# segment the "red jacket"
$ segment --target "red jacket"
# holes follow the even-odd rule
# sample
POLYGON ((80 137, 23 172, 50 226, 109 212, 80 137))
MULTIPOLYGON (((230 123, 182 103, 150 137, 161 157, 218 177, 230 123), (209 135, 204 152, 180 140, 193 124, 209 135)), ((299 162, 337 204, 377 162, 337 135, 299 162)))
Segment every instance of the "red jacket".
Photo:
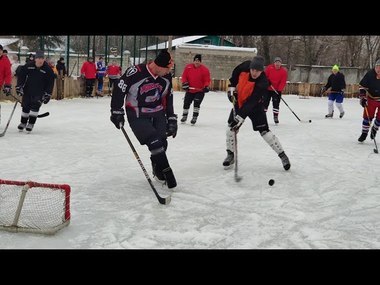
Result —
POLYGON ((111 79, 120 77, 121 73, 121 67, 117 65, 109 65, 107 68, 106 72, 106 76, 107 74, 111 79))
POLYGON ((276 91, 282 92, 285 87, 287 79, 287 72, 285 68, 283 67, 278 68, 280 69, 276 69, 274 64, 271 64, 266 67, 265 72, 270 84, 271 84, 268 88, 268 90, 273 91, 272 87, 270 86, 272 85, 276 91))
POLYGON ((83 63, 81 70, 81 74, 84 74, 85 78, 88 79, 94 79, 96 78, 96 74, 97 70, 96 66, 94 62, 87 61, 83 63))
POLYGON ((12 75, 11 69, 11 65, 9 60, 7 56, 3 55, 0 58, 0 87, 4 85, 5 84, 11 85, 12 75))
POLYGON ((190 87, 193 87, 197 89, 191 89, 187 92, 191 93, 195 93, 198 92, 204 88, 209 86, 211 81, 210 74, 210 72, 208 68, 202 64, 201 64, 197 69, 193 63, 186 65, 183 72, 181 82, 182 80, 182 83, 188 82, 190 87))

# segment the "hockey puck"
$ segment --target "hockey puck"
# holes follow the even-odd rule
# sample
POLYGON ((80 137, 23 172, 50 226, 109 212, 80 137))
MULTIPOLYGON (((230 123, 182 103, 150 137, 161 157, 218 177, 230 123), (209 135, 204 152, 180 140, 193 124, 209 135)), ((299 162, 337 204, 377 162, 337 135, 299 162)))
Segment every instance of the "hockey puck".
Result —
POLYGON ((313 122, 311 121, 313 120, 309 120, 309 123, 313 122))
POLYGON ((269 185, 272 186, 274 185, 275 181, 276 180, 270 179, 268 182, 269 185))

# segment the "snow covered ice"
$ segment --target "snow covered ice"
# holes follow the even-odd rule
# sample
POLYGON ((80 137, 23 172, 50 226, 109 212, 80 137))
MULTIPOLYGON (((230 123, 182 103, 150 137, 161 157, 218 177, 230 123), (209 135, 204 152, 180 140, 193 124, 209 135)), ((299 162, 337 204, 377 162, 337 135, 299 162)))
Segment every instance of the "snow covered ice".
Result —
MULTIPOLYGON (((380 248, 380 198, 379 183, 380 155, 374 153, 374 142, 368 138, 362 145, 357 140, 361 132, 363 110, 357 99, 344 99, 345 117, 339 120, 337 108, 333 119, 324 119, 327 112, 327 98, 300 99, 294 95, 284 95, 284 99, 301 120, 313 122, 301 124, 282 101, 280 106, 279 125, 274 126, 271 106, 268 112, 269 127, 279 139, 293 165, 289 171, 285 171, 278 156, 252 128, 250 120, 246 120, 238 133, 239 173, 243 178, 238 184, 234 180, 234 169, 224 170, 222 163, 226 155, 225 144, 226 121, 231 107, 225 92, 209 92, 205 96, 196 125, 179 123, 177 138, 169 138, 168 157, 179 185, 173 191, 163 188, 153 181, 162 197, 172 193, 172 202, 168 205, 159 204, 123 134, 110 121, 110 98, 52 100, 41 108, 41 113, 49 111, 51 116, 38 119, 31 134, 19 133, 17 126, 20 120, 21 106, 17 108, 6 135, 0 139, 0 179, 54 183, 65 183, 71 186, 71 224, 52 236, 0 231, 0 249, 120 249, 217 249, 370 248, 380 248), (272 187, 267 184, 270 179, 277 181, 272 187)), ((126 122, 126 129, 145 167, 152 178, 148 147, 139 145, 126 122)), ((1 101, 1 131, 3 130, 14 103, 1 101)), ((181 118, 184 92, 174 92, 175 111, 181 118)))

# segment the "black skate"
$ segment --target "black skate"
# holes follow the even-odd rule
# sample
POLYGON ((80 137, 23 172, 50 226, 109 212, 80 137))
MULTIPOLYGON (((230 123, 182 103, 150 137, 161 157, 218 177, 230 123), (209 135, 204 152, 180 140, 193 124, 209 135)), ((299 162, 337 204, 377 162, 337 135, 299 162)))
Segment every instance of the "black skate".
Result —
POLYGON ((343 118, 343 117, 345 113, 344 111, 340 113, 339 118, 343 118))
POLYGON ((26 126, 26 124, 25 123, 21 123, 18 125, 18 129, 21 133, 23 131, 26 126))
POLYGON ((376 130, 373 126, 371 129, 370 138, 373 139, 375 138, 377 133, 377 128, 376 130))
POLYGON ((197 117, 193 117, 190 122, 193 126, 196 122, 197 120, 197 117))
POLYGON ((177 186, 177 183, 172 170, 169 166, 168 168, 167 168, 163 170, 163 174, 165 178, 167 187, 169 188, 173 188, 177 186))
POLYGON ((227 168, 232 165, 234 164, 234 153, 232 151, 228 150, 227 151, 227 156, 223 162, 223 165, 226 169, 227 168))
POLYGON ((368 134, 369 133, 362 133, 360 137, 358 139, 359 142, 363 142, 366 138, 368 134))
POLYGON ((326 115, 325 114, 325 118, 333 118, 333 113, 333 112, 326 115))
POLYGON ((286 152, 281 152, 279 155, 280 158, 282 163, 285 170, 289 170, 291 166, 290 162, 286 154, 284 153, 286 152))
POLYGON ((32 124, 28 123, 28 124, 25 129, 26 129, 26 131, 30 133, 32 130, 34 126, 34 124, 32 124))
POLYGON ((182 119, 181 117, 181 121, 182 123, 186 122, 187 118, 187 115, 183 115, 182 119))
POLYGON ((274 116, 274 120, 275 124, 279 124, 278 116, 274 116))
POLYGON ((155 178, 155 180, 163 184, 165 183, 165 178, 162 172, 163 171, 158 171, 155 162, 154 164, 152 160, 152 170, 153 178, 155 178))

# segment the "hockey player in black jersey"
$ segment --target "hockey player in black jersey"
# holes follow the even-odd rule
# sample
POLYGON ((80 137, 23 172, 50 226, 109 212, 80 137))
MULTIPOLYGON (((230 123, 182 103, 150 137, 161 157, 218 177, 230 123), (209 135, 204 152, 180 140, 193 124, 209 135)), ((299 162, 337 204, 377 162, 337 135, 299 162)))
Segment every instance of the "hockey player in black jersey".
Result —
POLYGON ((268 88, 269 84, 268 80, 264 72, 264 60, 261 56, 257 56, 251 61, 246 61, 240 64, 233 70, 227 95, 230 101, 234 103, 235 112, 231 110, 228 121, 228 127, 226 133, 227 156, 222 165, 228 167, 234 163, 234 131, 237 133, 247 116, 252 120, 253 131, 259 131, 262 137, 268 144, 279 156, 285 170, 289 170, 291 165, 289 160, 282 147, 278 139, 269 129, 266 114, 264 110, 263 100, 268 88))
POLYGON ((174 114, 172 88, 172 77, 170 73, 173 63, 170 53, 165 49, 160 52, 154 61, 147 64, 141 64, 129 67, 117 82, 114 87, 111 102, 111 121, 115 124, 116 128, 120 129, 120 124, 124 125, 125 110, 130 127, 141 145, 146 145, 151 153, 151 158, 154 176, 159 180, 165 182, 169 188, 174 188, 177 184, 175 177, 169 163, 166 155, 167 145, 167 136, 175 137, 177 133, 177 115, 174 114))
POLYGON ((54 74, 52 70, 46 62, 43 51, 37 51, 35 57, 34 61, 30 61, 20 69, 20 72, 17 78, 17 82, 16 91, 18 95, 22 96, 22 105, 21 122, 18 126, 18 128, 21 132, 25 128, 27 132, 31 132, 36 122, 39 111, 42 104, 47 104, 50 100, 54 85, 54 74))

